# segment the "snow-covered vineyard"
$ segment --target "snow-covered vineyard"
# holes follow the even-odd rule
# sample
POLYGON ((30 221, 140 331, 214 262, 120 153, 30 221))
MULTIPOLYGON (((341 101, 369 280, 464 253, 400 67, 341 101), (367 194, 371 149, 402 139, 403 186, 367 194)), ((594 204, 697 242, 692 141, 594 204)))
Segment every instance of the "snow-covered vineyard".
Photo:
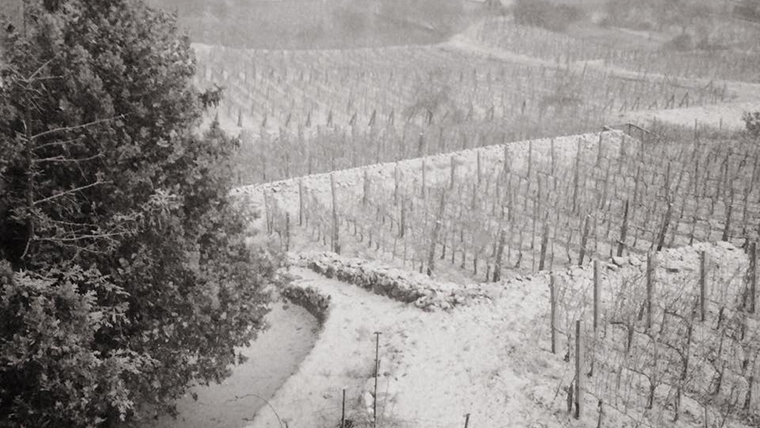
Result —
MULTIPOLYGON (((379 419, 389 426, 459 427, 466 413, 480 426, 498 426, 508 419, 520 426, 568 426, 570 415, 581 411, 579 426, 686 426, 729 422, 750 425, 757 398, 758 343, 756 265, 750 262, 758 232, 758 148, 738 141, 699 140, 676 144, 653 135, 643 141, 619 130, 599 133, 513 143, 322 174, 236 189, 240 201, 262 208, 258 227, 293 255, 295 287, 312 290, 314 296, 330 296, 322 332, 313 353, 275 399, 283 408, 296 392, 288 388, 314 376, 315 367, 326 367, 311 391, 317 403, 290 414, 295 425, 319 415, 325 423, 339 413, 319 410, 340 401, 340 385, 348 387, 350 419, 371 425, 376 405, 379 419), (369 342, 378 328, 382 333, 380 389, 375 393, 369 342), (336 375, 356 372, 363 357, 365 376, 336 375), (390 300, 383 304, 373 294, 390 300), (347 361, 334 355, 352 355, 347 361)), ((253 426, 276 426, 264 415, 253 426)))

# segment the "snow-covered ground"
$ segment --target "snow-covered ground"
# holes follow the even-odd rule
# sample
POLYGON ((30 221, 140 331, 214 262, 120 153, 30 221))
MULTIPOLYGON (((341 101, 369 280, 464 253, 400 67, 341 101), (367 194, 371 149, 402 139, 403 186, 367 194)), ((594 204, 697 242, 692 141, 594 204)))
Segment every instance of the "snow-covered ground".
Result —
POLYGON ((648 128, 653 120, 661 122, 690 127, 696 124, 700 127, 710 127, 715 129, 734 130, 741 130, 745 128, 745 123, 742 119, 744 113, 760 111, 760 101, 752 102, 735 102, 712 105, 649 111, 645 110, 622 113, 617 118, 619 123, 632 122, 648 128))
MULTIPOLYGON (((721 416, 685 399, 679 420, 673 423, 673 409, 661 403, 650 409, 615 406, 620 397, 603 395, 592 378, 585 399, 585 414, 577 421, 567 412, 567 393, 574 376, 572 363, 565 360, 565 352, 573 343, 560 338, 560 353, 551 354, 549 341, 549 272, 542 272, 529 276, 507 275, 501 283, 476 285, 484 297, 447 311, 427 312, 299 267, 291 269, 298 287, 312 287, 331 298, 330 312, 313 349, 273 397, 270 407, 262 408, 249 426, 253 428, 278 427, 338 427, 341 415, 341 397, 345 387, 347 417, 357 426, 370 426, 374 366, 375 332, 381 332, 378 413, 379 427, 463 427, 468 413, 470 427, 688 427, 721 426, 721 416), (606 403, 602 423, 598 409, 600 398, 606 403)), ((365 174, 384 188, 392 188, 395 174, 401 174, 403 183, 421 179, 423 168, 428 185, 449 181, 452 158, 458 174, 473 175, 478 153, 485 171, 503 167, 504 145, 489 147, 334 172, 338 192, 350 192, 360 197, 365 174)), ((738 82, 715 82, 726 86, 733 99, 721 105, 632 112, 609 117, 611 122, 634 122, 646 125, 654 119, 674 124, 718 127, 734 130, 743 128, 742 112, 760 110, 760 85, 738 82)), ((698 268, 698 250, 707 250, 722 273, 746 268, 747 258, 742 251, 727 244, 699 244, 695 246, 662 252, 659 281, 666 287, 692 280, 698 268)), ((263 207, 265 193, 292 217, 298 213, 299 182, 309 194, 329 205, 330 195, 330 173, 236 189, 232 194, 248 198, 252 206, 263 207)), ((612 151, 633 140, 618 131, 508 144, 512 169, 524 169, 529 146, 544 154, 553 143, 560 164, 572 161, 579 145, 596 145, 601 137, 606 150, 612 151)), ((478 45, 464 34, 441 45, 443 49, 462 50, 494 58, 550 67, 555 63, 478 45)), ((590 265, 557 272, 577 300, 588 301, 592 272, 590 265)), ((621 282, 624 272, 641 272, 644 268, 640 260, 632 259, 621 262, 603 261, 604 281, 621 282)), ((575 68, 598 67, 624 77, 641 78, 635 71, 608 68, 602 61, 585 61, 568 65, 575 68)), ((701 88, 709 82, 692 79, 682 84, 701 88)), ((603 292, 603 311, 611 311, 611 298, 603 292)), ((568 319, 562 320, 563 336, 570 328, 568 319)), ((587 308, 577 313, 587 318, 587 308)), ((729 426, 747 426, 732 421, 729 426)), ((665 78, 649 74, 648 79, 665 78)), ((754 396, 760 395, 756 384, 754 396)))
POLYGON ((245 425, 274 394, 286 379, 296 372, 301 361, 308 355, 317 337, 318 323, 305 309, 291 304, 275 303, 266 318, 270 328, 259 334, 258 338, 248 347, 240 350, 249 360, 244 364, 234 367, 231 376, 221 383, 194 387, 177 403, 178 417, 174 419, 167 415, 144 425, 148 428, 205 428, 209 427, 230 428, 238 428, 245 425))
MULTIPOLYGON (((606 400, 604 426, 631 426, 674 427, 703 426, 704 413, 698 405, 684 401, 680 421, 672 423, 672 409, 656 404, 652 410, 615 408, 618 397, 595 395, 594 378, 590 378, 583 417, 576 421, 566 410, 567 388, 573 378, 573 363, 564 360, 566 345, 561 341, 557 355, 550 352, 549 301, 549 272, 544 272, 495 284, 479 285, 490 298, 474 300, 449 312, 424 312, 411 305, 405 305, 301 268, 293 268, 297 286, 312 287, 331 297, 329 317, 313 351, 271 401, 284 425, 280 425, 273 412, 261 411, 250 428, 287 426, 293 428, 338 426, 341 415, 342 388, 346 388, 347 416, 358 426, 368 426, 372 405, 375 332, 380 332, 378 407, 378 427, 464 427, 465 415, 470 413, 470 427, 579 427, 598 426, 598 399, 606 400)), ((694 248, 669 250, 661 254, 658 281, 666 287, 678 278, 694 274, 698 266, 698 250, 707 250, 714 264, 729 273, 731 267, 747 264, 743 251, 726 244, 716 246, 701 244, 694 248)), ((603 276, 605 284, 615 283, 633 271, 643 271, 643 264, 624 261, 621 266, 604 262, 603 276)), ((571 282, 588 295, 593 270, 587 265, 560 273, 561 280, 571 282)), ((602 306, 603 312, 614 311, 606 295, 602 306)), ((709 411, 710 427, 720 417, 709 411)), ((732 422, 733 427, 747 426, 732 422)))
MULTIPOLYGON (((333 299, 328 319, 312 353, 302 363, 297 373, 278 391, 271 403, 286 427, 336 427, 340 418, 342 389, 346 387, 348 417, 360 426, 368 426, 373 384, 374 332, 381 331, 379 427, 463 427, 465 415, 470 413, 470 426, 561 427, 596 426, 599 416, 598 399, 605 398, 604 426, 704 426, 704 410, 696 402, 684 400, 679 421, 674 424, 672 410, 663 404, 648 410, 615 406, 619 397, 607 397, 597 386, 590 387, 585 400, 586 413, 578 422, 566 410, 567 390, 574 377, 572 363, 565 361, 565 352, 573 343, 563 337, 571 320, 563 319, 559 354, 549 353, 549 272, 529 276, 505 275, 508 279, 498 283, 477 285, 481 295, 488 296, 452 310, 429 313, 301 268, 293 268, 297 286, 311 286, 333 299)), ((428 184, 450 180, 451 159, 455 161, 458 174, 473 174, 479 152, 483 170, 502 167, 505 147, 501 145, 417 159, 333 172, 339 191, 361 195, 364 173, 385 189, 392 188, 396 170, 405 177, 420 177, 424 165, 428 184)), ((662 252, 662 284, 681 284, 683 274, 692 278, 698 266, 696 250, 708 250, 717 266, 748 265, 744 253, 728 244, 702 245, 662 252)), ((259 208, 265 192, 296 218, 298 207, 298 186, 301 181, 312 195, 327 202, 330 197, 330 173, 237 189, 235 194, 250 197, 259 208)), ((573 162, 579 143, 589 148, 598 147, 600 136, 605 149, 615 153, 621 145, 636 142, 618 131, 556 138, 554 144, 558 164, 573 162)), ((530 146, 534 156, 546 156, 552 143, 551 139, 509 144, 510 166, 518 171, 524 168, 530 146)), ((575 300, 587 300, 593 271, 588 265, 557 273, 569 286, 575 300)), ((616 281, 624 270, 642 273, 642 262, 604 262, 605 281, 616 281)), ((268 408, 260 411, 250 427, 279 427, 278 417, 268 408)), ((712 410, 708 410, 709 425, 721 418, 712 410)), ((575 312, 588 317, 588 309, 575 312)), ((634 389, 643 398, 644 391, 634 389)))
MULTIPOLYGON (((701 126, 734 130, 744 129, 742 118, 744 112, 760 111, 760 84, 727 80, 699 78, 678 78, 679 84, 685 87, 702 88, 710 85, 725 86, 729 97, 727 102, 710 105, 681 108, 629 111, 621 114, 613 113, 607 118, 612 123, 632 122, 645 126, 654 120, 684 126, 693 126, 696 119, 701 126)), ((558 64, 554 61, 514 53, 507 50, 485 45, 476 41, 478 23, 464 32, 439 45, 442 49, 462 51, 472 55, 479 55, 510 62, 550 68, 569 68, 579 73, 588 67, 610 73, 615 76, 631 79, 674 82, 674 77, 654 73, 644 73, 605 63, 603 60, 576 61, 569 64, 558 64)))
MULTIPOLYGON (((475 149, 471 149, 390 163, 377 164, 367 166, 256 185, 239 187, 233 190, 232 195, 247 197, 253 206, 264 207, 263 196, 265 192, 276 200, 280 208, 296 216, 299 207, 298 202, 299 182, 303 183, 305 191, 319 200, 327 203, 331 198, 330 175, 334 174, 337 192, 350 191, 359 194, 362 190, 365 171, 370 181, 386 189, 393 188, 395 170, 400 174, 400 181, 408 183, 414 181, 421 182, 423 166, 425 170, 425 179, 428 187, 433 187, 438 183, 444 183, 450 180, 452 160, 453 158, 457 176, 471 176, 475 173, 478 155, 480 155, 482 171, 491 172, 503 165, 505 145, 495 145, 475 149)), ((596 133, 508 143, 508 161, 512 170, 521 171, 527 168, 528 152, 532 149, 535 162, 539 160, 538 156, 548 156, 553 143, 558 168, 569 167, 578 150, 579 143, 585 150, 598 144, 601 137, 606 150, 612 153, 619 150, 620 145, 634 143, 633 139, 624 135, 621 131, 608 131, 601 133, 596 133)))

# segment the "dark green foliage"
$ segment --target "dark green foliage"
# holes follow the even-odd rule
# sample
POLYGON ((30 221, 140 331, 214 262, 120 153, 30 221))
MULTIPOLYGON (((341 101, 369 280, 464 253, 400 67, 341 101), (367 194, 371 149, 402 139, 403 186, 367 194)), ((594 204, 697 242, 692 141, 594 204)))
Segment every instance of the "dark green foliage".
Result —
POLYGON ((746 129, 750 136, 754 138, 760 138, 760 112, 744 112, 743 119, 745 123, 746 129))
POLYGON ((577 7, 569 5, 556 5, 546 0, 517 0, 513 7, 513 14, 516 22, 520 24, 542 27, 554 31, 560 32, 565 30, 570 23, 577 21, 583 17, 583 13, 581 9, 577 7))
POLYGON ((104 354, 92 346, 99 331, 125 322, 125 305, 104 306, 98 303, 98 295, 112 295, 116 300, 124 293, 96 272, 72 268, 64 272, 52 272, 46 277, 30 273, 10 274, 10 267, 5 264, 3 275, 0 279, 0 322, 3 327, 3 339, 0 343, 0 380, 0 394, 3 413, 10 411, 6 421, 14 425, 25 422, 33 426, 86 426, 95 424, 111 412, 126 411, 130 400, 128 388, 119 380, 150 368, 151 360, 145 356, 123 349, 104 354), (85 284, 90 290, 84 294, 78 284, 85 284))
POLYGON ((197 131, 204 109, 218 101, 219 92, 198 93, 190 83, 196 67, 188 39, 179 36, 172 17, 150 9, 137 0, 28 2, 26 34, 20 28, 3 35, 0 105, 0 258, 4 260, 0 296, 0 411, 0 424, 35 426, 94 426, 101 422, 136 418, 149 409, 168 409, 191 381, 206 382, 223 379, 237 359, 233 348, 248 343, 261 328, 268 298, 264 286, 279 281, 276 261, 268 252, 250 250, 244 243, 251 214, 239 210, 227 198, 233 176, 229 158, 239 145, 214 125, 204 133, 197 131))
POLYGON ((760 22, 760 0, 741 0, 734 8, 734 14, 740 18, 760 22))
POLYGON ((694 44, 690 35, 686 33, 681 33, 676 36, 672 39, 663 45, 663 49, 676 51, 683 52, 688 51, 694 48, 694 44))
MULTIPOLYGON (((664 31, 671 27, 679 29, 681 33, 685 33, 688 27, 695 27, 701 22, 708 20, 714 12, 709 5, 681 0, 642 0, 633 2, 628 0, 608 0, 605 6, 607 17, 606 23, 613 25, 640 30, 651 30, 664 31)), ((675 40, 671 43, 679 43, 679 40, 675 40)))

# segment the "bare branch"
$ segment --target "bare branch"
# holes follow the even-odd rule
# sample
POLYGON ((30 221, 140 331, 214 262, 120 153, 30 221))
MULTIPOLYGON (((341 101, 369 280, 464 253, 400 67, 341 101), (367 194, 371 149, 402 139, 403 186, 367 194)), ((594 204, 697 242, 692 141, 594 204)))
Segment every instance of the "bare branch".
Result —
POLYGON ((44 77, 40 77, 35 79, 36 82, 51 80, 59 80, 64 78, 64 76, 48 76, 44 77))
POLYGON ((33 205, 37 205, 43 203, 62 197, 66 195, 87 189, 98 185, 105 184, 110 184, 113 182, 107 181, 109 182, 101 181, 96 181, 96 182, 83 186, 76 188, 60 193, 54 195, 37 201, 33 201, 33 205))
POLYGON ((56 156, 48 158, 40 159, 36 159, 32 162, 37 163, 54 162, 71 163, 76 162, 76 163, 80 162, 84 162, 96 159, 105 156, 101 153, 90 157, 85 158, 73 159, 68 159, 61 155, 56 156))
POLYGON ((98 226, 97 224, 89 223, 80 223, 70 222, 61 220, 49 219, 49 218, 45 220, 56 224, 78 227, 91 228, 99 227, 98 226))
POLYGON ((115 120, 122 119, 126 116, 123 114, 110 118, 102 119, 79 125, 68 127, 57 128, 42 132, 33 136, 29 139, 33 140, 49 135, 57 133, 71 131, 84 128, 102 123, 110 122, 115 120))
POLYGON ((94 239, 108 239, 113 237, 126 236, 132 232, 110 232, 112 233, 94 234, 81 235, 73 237, 63 238, 48 237, 50 238, 35 237, 35 241, 46 242, 74 242, 83 240, 94 239))
POLYGON ((80 142, 80 137, 76 137, 78 138, 68 140, 51 142, 49 143, 42 144, 32 149, 35 150, 43 149, 45 148, 60 145, 74 144, 80 142))
POLYGON ((40 72, 56 58, 54 57, 45 62, 35 71, 28 77, 24 79, 28 82, 29 82, 35 78, 40 72))
MULTIPOLYGON (((91 249, 86 246, 81 246, 69 244, 61 242, 58 244, 64 247, 75 249, 77 253, 83 251, 92 254, 106 254, 106 252, 97 250, 91 249)), ((76 254, 72 259, 73 261, 76 257, 76 254)))

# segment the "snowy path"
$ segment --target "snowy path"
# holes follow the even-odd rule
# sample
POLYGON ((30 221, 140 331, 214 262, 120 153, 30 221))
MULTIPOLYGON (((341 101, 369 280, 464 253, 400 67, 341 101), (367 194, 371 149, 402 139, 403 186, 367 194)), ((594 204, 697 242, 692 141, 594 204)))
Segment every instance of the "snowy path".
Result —
MULTIPOLYGON (((350 420, 367 420, 361 399, 362 387, 373 374, 375 330, 382 332, 380 346, 380 374, 390 380, 382 383, 390 393, 388 399, 378 404, 379 426, 422 427, 462 427, 466 412, 478 426, 533 426, 557 421, 553 412, 547 412, 539 396, 554 395, 552 391, 531 380, 539 375, 546 386, 547 367, 563 364, 558 356, 553 356, 537 344, 543 307, 535 301, 548 299, 548 288, 539 281, 512 288, 493 287, 489 292, 493 300, 448 312, 426 313, 412 306, 401 304, 351 285, 323 277, 305 269, 293 269, 300 285, 315 287, 332 298, 330 313, 324 329, 313 350, 296 373, 275 396, 272 402, 280 417, 291 428, 332 426, 339 420, 341 389, 347 387, 347 407, 350 420)), ((279 427, 278 419, 270 412, 262 410, 250 428, 279 427)))
POLYGON ((199 398, 196 402, 189 394, 179 401, 177 407, 179 414, 176 420, 167 415, 146 426, 150 428, 205 428, 209 427, 238 428, 245 425, 264 404, 263 399, 270 399, 284 381, 292 375, 311 349, 316 339, 317 321, 304 309, 298 306, 276 303, 266 319, 272 326, 264 332, 247 348, 242 351, 249 359, 245 364, 235 367, 231 376, 221 384, 192 388, 199 398))
MULTIPOLYGON (((470 414, 471 427, 596 427, 597 399, 592 393, 608 378, 602 375, 590 379, 584 400, 587 410, 579 421, 566 412, 566 387, 573 379, 573 363, 563 358, 572 342, 565 334, 565 326, 574 325, 573 316, 588 319, 588 314, 573 312, 571 299, 560 319, 557 355, 550 353, 548 316, 549 272, 512 279, 501 283, 478 285, 489 298, 474 300, 449 312, 426 312, 371 293, 353 285, 326 278, 304 268, 293 268, 296 285, 312 287, 331 298, 330 313, 314 348, 296 372, 275 395, 272 402, 282 421, 282 426, 268 409, 261 411, 249 428, 309 428, 338 426, 341 413, 341 391, 345 386, 347 417, 360 427, 368 427, 367 396, 373 385, 375 332, 380 331, 380 380, 378 410, 380 428, 454 428, 463 426, 465 415, 470 414)), ((730 277, 737 268, 748 265, 742 250, 727 244, 694 246, 660 253, 662 268, 657 275, 658 281, 675 291, 680 286, 693 285, 699 250, 708 249, 720 276, 730 277)), ((582 300, 591 292, 593 268, 576 266, 558 274, 560 283, 582 300)), ((700 427, 702 414, 692 406, 675 425, 665 421, 672 417, 667 409, 659 405, 649 414, 651 426, 700 427)), ((626 279, 643 275, 641 260, 621 268, 604 263, 603 278, 609 291, 626 279)), ((634 410, 623 414, 615 405, 619 397, 605 397, 606 426, 631 426, 639 417, 634 410)), ((603 310, 614 310, 609 302, 612 297, 602 293, 603 310)))
MULTIPOLYGON (((271 403, 278 413, 281 420, 291 428, 305 427, 336 426, 340 419, 342 387, 347 387, 347 407, 352 413, 364 383, 374 372, 375 331, 382 331, 385 337, 398 335, 398 327, 415 320, 422 312, 402 304, 367 292, 357 287, 325 278, 305 269, 293 269, 297 284, 317 288, 322 293, 331 297, 330 312, 315 347, 299 368, 296 374, 288 380, 276 394, 271 403)), ((265 409, 258 414, 251 427, 281 427, 273 412, 265 409)), ((384 351, 387 347, 383 346, 380 358, 385 358, 384 351)))

